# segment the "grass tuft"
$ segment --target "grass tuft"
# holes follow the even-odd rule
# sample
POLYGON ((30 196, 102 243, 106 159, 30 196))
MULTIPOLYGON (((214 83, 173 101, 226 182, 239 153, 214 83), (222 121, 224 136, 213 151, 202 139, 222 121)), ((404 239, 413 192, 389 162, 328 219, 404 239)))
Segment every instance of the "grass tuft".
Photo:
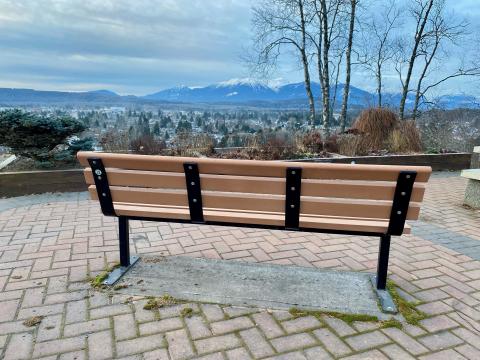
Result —
POLYGON ((90 283, 93 288, 99 289, 104 288, 104 286, 103 282, 113 270, 120 266, 118 263, 111 266, 112 267, 107 267, 104 271, 93 278, 90 279, 90 283))
POLYGON ((396 328, 401 329, 403 328, 403 324, 399 321, 393 318, 388 320, 382 321, 382 328, 396 328))
POLYGON ((193 313, 193 309, 189 307, 186 307, 182 309, 180 313, 181 317, 185 317, 189 318, 191 317, 193 313))
POLYGON ((148 301, 147 302, 144 306, 143 309, 147 310, 151 310, 161 308, 165 306, 168 306, 182 303, 183 301, 176 299, 170 295, 166 294, 161 297, 157 298, 153 297, 147 297, 148 301))
POLYGON ((313 316, 320 320, 322 315, 325 315, 337 318, 351 325, 354 321, 371 322, 375 322, 379 320, 378 317, 370 315, 362 314, 355 314, 345 313, 326 311, 319 311, 303 310, 296 308, 290 308, 289 313, 296 318, 306 316, 313 316))
POLYGON ((420 321, 426 318, 427 314, 417 309, 416 310, 417 303, 407 301, 400 296, 396 290, 396 286, 393 281, 387 279, 387 288, 391 295, 393 300, 397 306, 398 310, 403 316, 408 324, 418 326, 420 321))

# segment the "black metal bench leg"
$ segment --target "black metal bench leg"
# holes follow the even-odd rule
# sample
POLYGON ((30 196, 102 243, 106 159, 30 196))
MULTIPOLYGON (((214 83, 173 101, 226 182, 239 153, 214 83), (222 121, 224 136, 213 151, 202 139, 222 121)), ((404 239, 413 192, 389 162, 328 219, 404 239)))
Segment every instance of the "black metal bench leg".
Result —
POLYGON ((388 267, 389 256, 391 236, 389 235, 383 235, 381 237, 379 253, 378 260, 377 269, 377 273, 376 286, 378 290, 385 290, 386 286, 388 267))
POLYGON ((120 267, 115 268, 108 276, 104 281, 103 284, 108 285, 114 285, 135 263, 139 260, 139 256, 130 256, 129 241, 129 231, 128 218, 123 216, 118 217, 119 227, 119 239, 120 261, 120 267))
POLYGON ((129 237, 129 229, 128 218, 121 216, 119 218, 119 236, 120 258, 120 265, 126 267, 130 266, 130 260, 129 237))

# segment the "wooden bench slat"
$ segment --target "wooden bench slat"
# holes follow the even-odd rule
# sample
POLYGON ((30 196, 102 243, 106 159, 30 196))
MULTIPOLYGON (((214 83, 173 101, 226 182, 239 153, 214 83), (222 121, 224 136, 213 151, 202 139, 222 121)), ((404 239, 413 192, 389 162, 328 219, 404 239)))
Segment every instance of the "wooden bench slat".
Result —
MULTIPOLYGON (((300 215, 300 227, 310 229, 370 232, 377 233, 385 233, 388 227, 388 221, 366 220, 300 215)), ((216 209, 204 209, 204 217, 206 221, 211 221, 231 223, 259 225, 280 226, 284 226, 284 219, 283 214, 279 214, 251 212, 239 212, 227 211, 216 209)), ((165 207, 155 206, 147 207, 140 205, 115 204, 115 209, 118 216, 131 216, 153 218, 178 219, 188 220, 190 216, 188 208, 184 207, 165 207)), ((403 233, 410 233, 410 228, 407 224, 403 233)))
POLYGON ((81 164, 86 167, 88 166, 87 158, 101 158, 105 167, 110 167, 124 169, 158 171, 183 173, 183 163, 188 162, 198 163, 200 174, 236 175, 248 176, 285 177, 285 168, 290 167, 302 167, 302 179, 330 179, 384 181, 396 181, 400 171, 412 170, 417 172, 416 182, 427 182, 431 172, 431 167, 417 166, 373 165, 317 163, 307 163, 247 160, 214 159, 208 158, 194 158, 142 155, 119 154, 88 152, 79 152, 77 156, 81 164))
MULTIPOLYGON (((392 201, 377 201, 352 199, 318 198, 302 196, 301 203, 301 214, 308 214, 351 217, 363 217, 367 214, 369 218, 390 219, 392 201)), ((275 212, 283 212, 285 207, 285 197, 278 195, 236 193, 230 193, 202 191, 202 200, 204 208, 210 208, 248 210, 275 212)), ((136 203, 162 205, 188 206, 187 193, 183 190, 134 188, 110 186, 113 202, 136 203)), ((418 218, 420 207, 419 203, 411 203, 407 215, 407 219, 414 220, 418 218)), ((95 186, 90 186, 89 190, 93 199, 97 199, 97 194, 95 186)))
MULTIPOLYGON (((354 180, 356 181, 321 180, 303 179, 302 184, 302 196, 309 196, 347 198, 358 199, 389 200, 393 198, 396 182, 373 182, 354 180)), ((285 195, 285 178, 218 175, 201 174, 201 190, 208 191, 238 192, 251 193, 285 195)), ((181 173, 174 173, 107 168, 108 179, 110 186, 123 186, 180 189, 185 189, 185 175, 181 173)), ((425 190, 425 184, 419 184, 415 183, 411 201, 416 202, 422 202, 425 190)), ((93 174, 90 169, 84 169, 84 175, 88 185, 94 184, 93 174)))

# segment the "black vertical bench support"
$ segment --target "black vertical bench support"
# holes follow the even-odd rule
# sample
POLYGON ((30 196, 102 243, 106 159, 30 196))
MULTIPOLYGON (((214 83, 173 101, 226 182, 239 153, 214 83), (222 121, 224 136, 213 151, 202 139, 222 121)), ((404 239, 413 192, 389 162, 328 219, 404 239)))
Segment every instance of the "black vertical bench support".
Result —
POLYGON ((184 168, 186 184, 189 208, 191 220, 194 223, 204 223, 203 210, 200 179, 198 167, 198 164, 194 163, 183 163, 184 168))
POLYGON ((119 223, 119 236, 120 258, 120 265, 126 267, 130 266, 130 261, 129 238, 129 225, 128 218, 123 216, 118 217, 119 223))
POLYGON ((387 277, 389 256, 390 249, 391 235, 401 235, 403 232, 407 215, 414 183, 416 178, 417 173, 414 171, 401 171, 398 176, 392 206, 387 234, 382 235, 380 242, 378 261, 377 269, 376 286, 378 290, 385 290, 387 277))
MULTIPOLYGON (((130 256, 129 241, 129 233, 128 218, 124 216, 119 216, 119 240, 120 266, 112 271, 109 275, 102 283, 106 285, 112 285, 120 279, 128 270, 131 266, 137 262, 139 258, 136 256, 130 256)), ((103 214, 107 216, 117 216, 114 209, 113 202, 110 190, 106 171, 102 161, 100 158, 90 158, 88 161, 91 168, 97 192, 97 194, 103 214)))
POLYGON ((377 272, 376 285, 378 290, 385 290, 387 277, 389 256, 391 237, 390 235, 383 235, 380 240, 379 254, 378 255, 377 272))
POLYGON ((285 229, 289 230, 298 230, 299 228, 300 202, 301 190, 302 168, 298 167, 288 167, 286 170, 286 187, 285 210, 285 229))

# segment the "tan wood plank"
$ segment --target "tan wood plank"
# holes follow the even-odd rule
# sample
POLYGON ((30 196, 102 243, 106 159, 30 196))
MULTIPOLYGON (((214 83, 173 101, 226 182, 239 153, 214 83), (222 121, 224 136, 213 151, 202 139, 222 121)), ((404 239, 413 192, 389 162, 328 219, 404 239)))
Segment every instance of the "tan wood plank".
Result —
MULTIPOLYGON (((391 210, 391 201, 376 201, 349 199, 318 198, 303 196, 301 200, 301 213, 308 214, 350 217, 363 217, 367 214, 369 218, 389 219, 391 210)), ((284 196, 259 194, 227 193, 204 191, 202 195, 203 208, 214 208, 244 210, 274 212, 284 212, 285 202, 284 196)), ((173 206, 188 206, 186 191, 182 190, 148 189, 110 186, 113 202, 136 203, 173 206)), ((414 220, 418 218, 420 207, 419 203, 411 203, 407 215, 407 219, 414 220)), ((96 188, 92 185, 89 189, 93 199, 97 197, 96 188)))
MULTIPOLYGON (((365 181, 315 180, 305 178, 302 182, 302 196, 309 196, 347 198, 358 199, 389 200, 393 199, 396 182, 365 181)), ((201 174, 201 186, 203 191, 217 191, 285 195, 285 178, 218 175, 217 175, 201 174)), ((124 186, 181 189, 186 189, 184 173, 174 173, 106 168, 110 186, 124 186)), ((425 183, 415 183, 411 198, 412 202, 422 202, 425 190, 425 183)), ((87 184, 94 184, 93 174, 90 169, 85 169, 84 174, 87 184)))
MULTIPOLYGON (((388 221, 360 220, 313 216, 300 216, 300 227, 315 229, 370 232, 385 233, 388 227, 388 221)), ((284 218, 282 214, 262 214, 246 212, 233 212, 210 209, 204 209, 204 217, 206 221, 212 221, 234 223, 259 225, 284 226, 284 218)), ((190 217, 188 208, 154 207, 150 207, 120 204, 115 204, 115 210, 118 216, 130 216, 173 219, 181 219, 188 220, 190 217)), ((404 233, 410 233, 410 227, 406 225, 404 233)))
POLYGON ((102 159, 105 167, 111 167, 123 169, 161 171, 183 173, 183 162, 197 162, 201 174, 237 175, 250 176, 284 177, 286 167, 302 167, 302 179, 327 179, 360 180, 396 181, 399 172, 406 170, 417 171, 417 182, 427 182, 431 172, 431 167, 419 166, 373 165, 347 164, 317 163, 304 163, 273 161, 241 160, 175 157, 146 155, 119 154, 88 152, 78 152, 77 156, 81 164, 87 167, 88 163, 87 159, 95 157, 102 159))

